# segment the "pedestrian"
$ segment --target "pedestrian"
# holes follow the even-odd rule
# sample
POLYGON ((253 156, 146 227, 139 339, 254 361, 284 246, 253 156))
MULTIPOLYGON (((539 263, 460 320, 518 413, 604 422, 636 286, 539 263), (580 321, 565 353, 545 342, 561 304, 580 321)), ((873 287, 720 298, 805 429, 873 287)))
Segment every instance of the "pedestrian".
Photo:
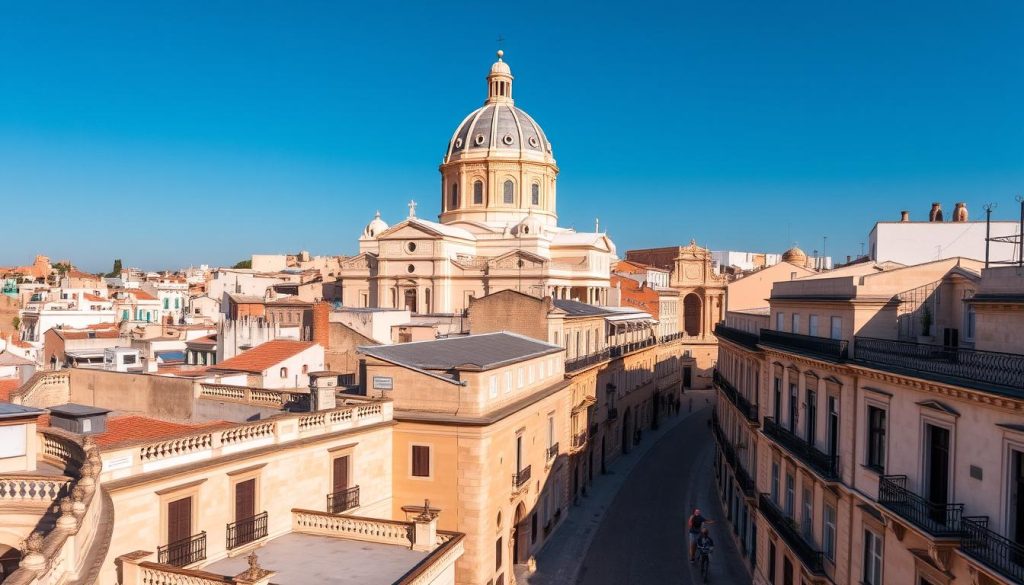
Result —
POLYGON ((703 526, 715 523, 703 517, 699 508, 695 508, 692 513, 687 522, 689 545, 689 560, 692 565, 695 561, 696 543, 701 534, 703 526))

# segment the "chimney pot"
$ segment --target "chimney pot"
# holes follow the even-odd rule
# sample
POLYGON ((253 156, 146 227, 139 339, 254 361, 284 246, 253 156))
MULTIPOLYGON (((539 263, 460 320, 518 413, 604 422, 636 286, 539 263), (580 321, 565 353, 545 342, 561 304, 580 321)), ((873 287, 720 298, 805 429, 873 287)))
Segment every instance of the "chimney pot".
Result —
POLYGON ((907 210, 903 210, 902 212, 901 210, 901 222, 909 222, 910 220, 909 213, 911 213, 907 210))
POLYGON ((953 220, 955 222, 968 222, 968 212, 966 207, 966 203, 962 202, 957 202, 955 205, 953 220))
POLYGON ((929 215, 929 222, 943 222, 943 216, 941 208, 941 203, 937 202, 933 202, 929 215))

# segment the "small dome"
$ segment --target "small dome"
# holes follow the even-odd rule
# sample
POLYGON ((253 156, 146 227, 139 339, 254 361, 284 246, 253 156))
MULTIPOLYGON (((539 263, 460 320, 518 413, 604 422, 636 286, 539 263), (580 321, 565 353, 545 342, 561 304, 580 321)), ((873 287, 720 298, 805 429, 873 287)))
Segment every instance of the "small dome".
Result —
POLYGON ((513 234, 518 237, 536 237, 542 235, 545 225, 543 221, 538 217, 533 214, 531 209, 529 214, 513 228, 513 234))
POLYGON ((808 258, 805 252, 798 247, 794 246, 782 254, 782 261, 798 265, 802 265, 806 264, 808 258))
POLYGON ((364 228, 362 237, 365 238, 374 239, 389 228, 388 224, 381 219, 381 215, 378 209, 375 215, 375 218, 364 228))
POLYGON ((502 60, 503 54, 503 50, 498 50, 497 53, 498 61, 493 64, 490 71, 493 74, 511 75, 511 71, 509 66, 502 60))

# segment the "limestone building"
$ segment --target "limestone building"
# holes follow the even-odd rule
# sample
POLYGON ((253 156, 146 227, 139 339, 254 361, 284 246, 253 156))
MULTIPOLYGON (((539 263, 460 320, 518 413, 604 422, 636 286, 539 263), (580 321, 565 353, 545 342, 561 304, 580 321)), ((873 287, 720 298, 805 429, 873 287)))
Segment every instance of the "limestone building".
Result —
POLYGON ((513 77, 500 52, 487 77, 487 97, 483 105, 466 116, 453 132, 440 164, 441 213, 437 222, 416 216, 416 202, 410 202, 408 217, 390 227, 378 214, 365 228, 359 240, 359 255, 341 260, 342 304, 351 307, 403 308, 416 313, 456 313, 468 308, 470 300, 507 288, 540 297, 549 296, 600 305, 607 302, 610 268, 617 250, 604 232, 577 232, 557 225, 557 167, 551 143, 539 125, 524 111, 516 106, 512 96, 513 77))

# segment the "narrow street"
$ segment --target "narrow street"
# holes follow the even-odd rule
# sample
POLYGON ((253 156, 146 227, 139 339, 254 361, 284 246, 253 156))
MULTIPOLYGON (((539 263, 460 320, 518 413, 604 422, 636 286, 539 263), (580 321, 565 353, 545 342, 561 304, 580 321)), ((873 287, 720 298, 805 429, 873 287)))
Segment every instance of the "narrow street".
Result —
POLYGON ((640 460, 625 481, 598 528, 579 574, 578 585, 675 585, 701 582, 696 567, 688 563, 685 524, 691 510, 699 506, 707 518, 720 521, 709 527, 716 546, 712 559, 710 583, 745 584, 752 582, 731 537, 729 525, 722 520, 723 512, 716 495, 712 464, 714 444, 709 425, 711 407, 706 407, 687 420, 675 427, 640 460))

